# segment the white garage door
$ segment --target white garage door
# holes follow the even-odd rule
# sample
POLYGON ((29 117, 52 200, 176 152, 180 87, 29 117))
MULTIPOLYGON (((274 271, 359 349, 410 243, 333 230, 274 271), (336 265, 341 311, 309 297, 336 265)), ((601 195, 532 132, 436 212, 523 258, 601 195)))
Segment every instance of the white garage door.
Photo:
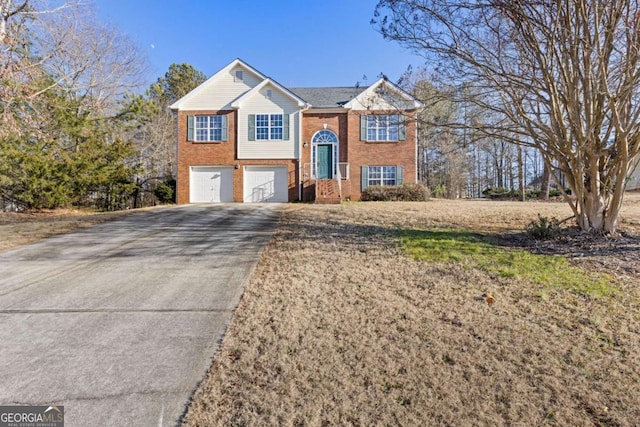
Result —
POLYGON ((261 166, 246 166, 244 172, 244 202, 288 202, 288 172, 287 167, 261 166))
POLYGON ((192 167, 190 179, 190 203, 221 202, 233 202, 233 167, 192 167))

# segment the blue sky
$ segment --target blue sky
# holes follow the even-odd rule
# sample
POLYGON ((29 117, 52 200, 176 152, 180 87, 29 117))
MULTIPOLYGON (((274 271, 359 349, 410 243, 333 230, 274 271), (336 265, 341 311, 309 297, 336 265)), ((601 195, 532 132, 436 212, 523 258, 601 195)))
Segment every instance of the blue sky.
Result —
POLYGON ((377 0, 324 0, 318 1, 296 0, 172 0, 95 0, 99 18, 127 33, 147 55, 150 66, 149 83, 165 73, 171 63, 188 63, 209 76, 238 57, 282 84, 289 87, 336 86, 366 85, 374 82, 382 71, 395 82, 410 64, 415 68, 424 65, 424 60, 400 47, 397 43, 385 40, 370 24, 377 0))

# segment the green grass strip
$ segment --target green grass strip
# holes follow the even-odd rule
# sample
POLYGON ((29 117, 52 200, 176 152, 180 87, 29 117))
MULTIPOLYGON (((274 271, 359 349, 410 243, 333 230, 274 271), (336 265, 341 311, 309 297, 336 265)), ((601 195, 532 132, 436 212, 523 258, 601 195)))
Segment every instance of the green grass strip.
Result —
POLYGON ((522 250, 502 248, 492 243, 488 237, 463 230, 436 229, 438 230, 415 230, 403 232, 401 236, 402 246, 405 252, 417 259, 438 262, 463 264, 503 278, 518 278, 551 288, 564 289, 593 297, 601 297, 614 294, 616 289, 608 277, 601 275, 597 276, 589 273, 581 268, 571 265, 565 257, 535 254, 522 250))

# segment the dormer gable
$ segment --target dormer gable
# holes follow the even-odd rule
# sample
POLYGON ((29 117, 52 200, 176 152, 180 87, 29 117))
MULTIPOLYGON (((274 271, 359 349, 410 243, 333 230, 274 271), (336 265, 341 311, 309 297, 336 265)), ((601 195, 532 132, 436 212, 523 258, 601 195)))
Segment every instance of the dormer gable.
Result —
POLYGON ((273 93, 274 91, 280 94, 286 98, 296 103, 299 108, 305 108, 310 106, 304 100, 289 90, 272 79, 267 78, 258 85, 253 88, 231 103, 231 107, 238 110, 248 100, 257 95, 269 98, 273 97, 273 93))

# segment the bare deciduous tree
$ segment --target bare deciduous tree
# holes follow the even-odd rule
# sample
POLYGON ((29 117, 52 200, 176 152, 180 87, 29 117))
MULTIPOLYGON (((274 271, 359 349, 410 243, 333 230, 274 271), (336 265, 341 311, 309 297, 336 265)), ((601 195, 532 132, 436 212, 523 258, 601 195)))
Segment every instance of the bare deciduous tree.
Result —
POLYGON ((40 97, 52 91, 62 91, 70 98, 79 101, 80 113, 96 116, 114 108, 126 92, 140 87, 145 67, 144 58, 130 40, 115 29, 96 20, 93 11, 80 1, 55 2, 26 0, 16 3, 9 0, 0 0, 1 27, 4 32, 0 39, 0 90, 0 118, 2 122, 0 135, 19 134, 27 128, 31 133, 46 126, 47 111, 40 111, 40 97))
MULTIPOLYGON (((38 31, 34 35, 33 42, 39 51, 37 56, 49 58, 42 65, 47 74, 51 76, 52 81, 49 87, 58 87, 66 91, 75 99, 83 101, 87 109, 95 114, 111 108, 120 100, 126 92, 136 90, 142 86, 145 67, 143 55, 139 51, 136 44, 118 30, 97 20, 91 10, 81 6, 68 8, 62 13, 50 14, 40 19, 38 31)), ((45 87, 41 91, 49 89, 45 87)))
POLYGON ((139 85, 145 62, 133 43, 114 29, 96 20, 93 11, 79 0, 0 0, 0 146, 0 165, 0 196, 24 207, 49 207, 87 203, 111 209, 123 206, 135 186, 133 179, 139 167, 133 144, 119 137, 118 127, 123 125, 113 118, 125 93, 139 85))
POLYGON ((378 3, 374 20, 385 37, 395 40, 434 61, 452 82, 471 84, 482 96, 473 97, 473 102, 495 113, 501 119, 485 125, 479 131, 539 149, 547 166, 557 170, 553 177, 564 176, 574 195, 563 194, 574 212, 578 225, 585 230, 610 233, 616 230, 626 182, 640 148, 640 7, 637 0, 519 0, 383 0, 378 3))

